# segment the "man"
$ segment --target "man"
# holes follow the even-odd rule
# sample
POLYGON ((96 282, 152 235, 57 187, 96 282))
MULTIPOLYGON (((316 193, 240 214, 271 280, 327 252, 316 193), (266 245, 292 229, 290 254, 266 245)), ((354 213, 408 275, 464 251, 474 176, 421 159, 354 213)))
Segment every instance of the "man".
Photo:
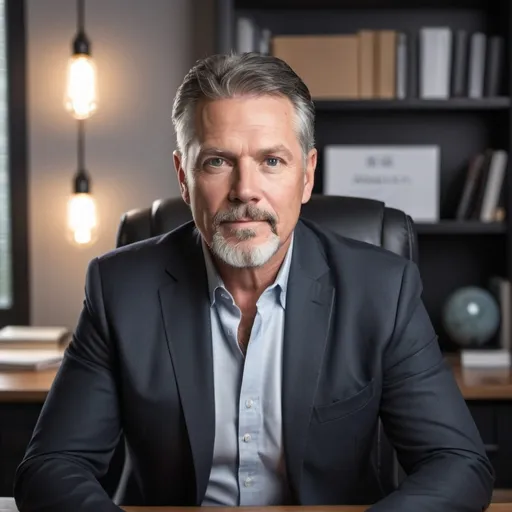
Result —
POLYGON ((299 218, 300 208, 311 197, 317 154, 314 144, 314 109, 307 87, 284 62, 269 56, 246 54, 209 57, 198 63, 187 75, 176 96, 173 112, 179 150, 174 160, 183 199, 191 208, 194 221, 166 235, 120 249, 93 260, 88 268, 84 306, 78 325, 16 477, 15 495, 20 511, 119 511, 99 484, 123 431, 142 505, 188 505, 369 504, 374 512, 481 511, 490 503, 494 475, 477 430, 449 369, 445 366, 436 337, 421 300, 421 281, 415 264, 374 246, 345 239, 299 218), (381 489, 370 456, 379 416, 407 476, 397 490, 386 495, 381 489))

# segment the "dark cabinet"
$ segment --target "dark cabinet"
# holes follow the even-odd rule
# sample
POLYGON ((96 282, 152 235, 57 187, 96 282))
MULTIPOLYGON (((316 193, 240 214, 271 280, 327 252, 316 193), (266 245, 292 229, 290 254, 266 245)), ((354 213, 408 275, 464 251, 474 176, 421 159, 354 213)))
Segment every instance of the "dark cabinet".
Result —
POLYGON ((495 487, 500 488, 512 488, 512 401, 495 401, 480 400, 468 402, 472 415, 479 430, 490 460, 496 472, 496 480, 495 487))
MULTIPOLYGON (((484 442, 489 457, 496 471, 496 488, 512 489, 512 400, 493 401, 485 400, 469 400, 468 405, 484 442)), ((15 471, 22 459, 41 409, 41 404, 23 403, 0 403, 0 496, 12 496, 15 471)), ((115 453, 108 473, 101 483, 108 493, 113 497, 122 468, 124 451, 121 443, 118 449, 115 453)))

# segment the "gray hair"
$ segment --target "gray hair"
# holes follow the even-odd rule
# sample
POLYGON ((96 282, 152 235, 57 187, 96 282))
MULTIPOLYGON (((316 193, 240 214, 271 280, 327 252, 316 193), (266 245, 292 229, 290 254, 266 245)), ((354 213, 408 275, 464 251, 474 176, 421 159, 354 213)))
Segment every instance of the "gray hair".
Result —
POLYGON ((269 95, 286 97, 293 103, 297 119, 297 135, 305 157, 314 146, 314 128, 315 108, 308 88, 298 75, 282 60, 273 56, 251 52, 241 54, 231 53, 210 56, 197 62, 186 75, 176 94, 173 106, 172 119, 176 132, 178 148, 186 165, 187 154, 194 137, 194 112, 198 101, 203 98, 215 100, 247 96, 258 96, 269 95))

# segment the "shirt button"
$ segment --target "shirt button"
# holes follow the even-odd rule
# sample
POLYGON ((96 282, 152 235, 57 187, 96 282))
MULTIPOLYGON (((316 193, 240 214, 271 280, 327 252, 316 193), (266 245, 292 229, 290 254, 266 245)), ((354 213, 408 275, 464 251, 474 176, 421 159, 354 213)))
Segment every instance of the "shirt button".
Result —
POLYGON ((249 434, 245 434, 243 437, 243 441, 247 443, 251 441, 251 435, 249 434))
POLYGON ((253 400, 249 399, 247 400, 246 400, 245 404, 246 408, 250 409, 253 405, 253 400))
POLYGON ((248 477, 244 482, 244 486, 246 487, 250 487, 252 485, 253 481, 254 480, 250 477, 248 477))

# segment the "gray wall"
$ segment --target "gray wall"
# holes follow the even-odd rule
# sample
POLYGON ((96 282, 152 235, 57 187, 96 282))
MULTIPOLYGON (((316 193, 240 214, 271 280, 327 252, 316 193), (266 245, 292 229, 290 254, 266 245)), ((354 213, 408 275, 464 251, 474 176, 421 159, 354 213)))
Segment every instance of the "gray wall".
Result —
POLYGON ((85 272, 90 259, 113 248, 117 226, 122 212, 132 208, 147 206, 156 198, 179 194, 171 157, 175 144, 171 118, 172 99, 182 78, 195 60, 213 50, 212 0, 116 0, 87 0, 86 5, 86 28, 99 71, 99 109, 86 126, 86 166, 92 176, 93 192, 98 204, 100 223, 99 239, 93 247, 85 249, 74 248, 67 242, 65 229, 66 205, 71 189, 71 180, 76 168, 76 123, 62 106, 66 66, 76 25, 76 2, 71 0, 27 0, 28 62, 29 166, 31 324, 40 325, 64 325, 74 329, 82 304, 85 272))

